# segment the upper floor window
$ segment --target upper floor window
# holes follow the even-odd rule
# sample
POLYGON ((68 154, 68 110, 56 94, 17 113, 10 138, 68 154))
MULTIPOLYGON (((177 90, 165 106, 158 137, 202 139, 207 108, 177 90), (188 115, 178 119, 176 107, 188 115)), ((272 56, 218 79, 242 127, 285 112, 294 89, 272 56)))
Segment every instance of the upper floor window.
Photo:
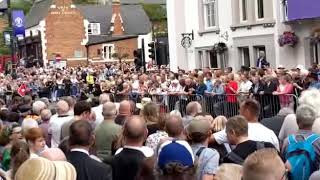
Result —
POLYGON ((265 0, 257 0, 257 4, 256 2, 257 8, 256 6, 257 18, 259 19, 263 19, 264 17, 264 2, 263 1, 265 0))
POLYGON ((283 21, 287 21, 288 19, 288 1, 287 0, 283 0, 281 1, 282 5, 282 9, 283 17, 283 21))
POLYGON ((90 23, 88 26, 88 34, 91 35, 100 35, 100 23, 90 23))
POLYGON ((242 21, 247 21, 248 19, 248 13, 247 4, 247 0, 240 0, 240 10, 241 18, 240 16, 241 20, 242 21))
POLYGON ((207 28, 213 27, 217 26, 217 20, 216 22, 217 18, 217 0, 204 0, 205 19, 205 23, 207 28))

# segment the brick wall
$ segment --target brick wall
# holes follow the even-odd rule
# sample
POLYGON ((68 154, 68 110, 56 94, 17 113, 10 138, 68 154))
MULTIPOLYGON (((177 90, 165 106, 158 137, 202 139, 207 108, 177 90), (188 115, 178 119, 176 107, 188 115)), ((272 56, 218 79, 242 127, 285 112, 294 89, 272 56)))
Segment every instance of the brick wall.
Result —
POLYGON ((55 58, 55 54, 61 54, 62 59, 75 58, 75 51, 77 51, 78 55, 82 53, 82 57, 86 58, 86 50, 85 46, 81 44, 85 38, 84 18, 81 14, 79 10, 71 6, 71 0, 55 0, 54 4, 56 7, 50 9, 46 18, 45 19, 46 25, 45 30, 47 43, 46 44, 46 51, 48 60, 55 58))
POLYGON ((0 32, 3 32, 4 31, 7 26, 8 28, 8 20, 5 18, 0 18, 0 32))
MULTIPOLYGON (((115 52, 119 52, 120 50, 121 54, 127 53, 129 55, 128 59, 133 59, 134 57, 132 52, 138 48, 138 39, 136 38, 132 38, 130 39, 122 40, 113 42, 105 43, 106 44, 114 44, 115 50, 115 52)), ((102 50, 103 44, 96 44, 98 45, 93 45, 89 47, 89 59, 92 59, 103 60, 102 57, 102 50), (101 54, 99 56, 98 54, 98 50, 101 50, 101 54)))
POLYGON ((114 29, 112 34, 115 35, 123 35, 124 33, 122 28, 121 15, 121 9, 120 11, 121 7, 120 2, 113 2, 112 7, 112 11, 114 18, 115 16, 114 23, 114 29))

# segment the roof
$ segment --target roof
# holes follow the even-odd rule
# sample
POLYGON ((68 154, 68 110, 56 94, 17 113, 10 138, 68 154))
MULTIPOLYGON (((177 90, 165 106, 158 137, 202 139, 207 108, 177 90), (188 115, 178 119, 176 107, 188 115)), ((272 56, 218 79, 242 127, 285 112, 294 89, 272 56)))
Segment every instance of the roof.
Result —
MULTIPOLYGON (((141 5, 122 5, 121 8, 121 16, 122 16, 125 33, 127 35, 136 35, 147 34, 151 32, 151 28, 152 26, 148 16, 147 15, 141 5)), ((97 22, 101 23, 100 26, 102 35, 108 35, 110 30, 112 15, 112 6, 110 5, 77 5, 77 6, 80 10, 83 16, 90 22, 97 22)))
MULTIPOLYGON (((150 21, 142 6, 137 4, 129 4, 127 5, 121 5, 121 14, 124 24, 123 24, 125 31, 124 33, 127 35, 136 35, 147 34, 151 32, 152 26, 150 21)), ((90 22, 96 22, 100 23, 101 33, 103 35, 108 35, 110 28, 112 16, 112 5, 77 5, 83 16, 90 22)), ((26 18, 26 28, 29 28, 38 25, 41 20, 45 18, 51 5, 53 0, 41 0, 35 2, 26 18)))
POLYGON ((89 43, 88 41, 87 45, 92 45, 104 43, 118 41, 128 39, 136 38, 139 36, 135 35, 131 35, 115 36, 99 35, 90 35, 89 38, 89 43))
POLYGON ((29 28, 38 25, 41 20, 46 16, 51 5, 53 1, 54 0, 39 0, 35 1, 31 9, 26 17, 26 28, 29 28))
POLYGON ((142 3, 149 4, 164 4, 162 5, 166 4, 166 0, 120 0, 121 4, 138 4, 142 3))
POLYGON ((112 8, 111 6, 107 6, 89 5, 77 5, 77 6, 80 10, 83 16, 90 22, 96 22, 100 23, 100 26, 101 34, 109 34, 110 27, 111 23, 112 12, 112 8))
POLYGON ((126 34, 147 34, 151 32, 152 30, 152 25, 148 16, 141 5, 125 5, 121 6, 121 16, 123 20, 124 24, 123 22, 125 33, 126 34))
POLYGON ((7 9, 7 2, 8 1, 4 0, 0 2, 0 9, 7 9))

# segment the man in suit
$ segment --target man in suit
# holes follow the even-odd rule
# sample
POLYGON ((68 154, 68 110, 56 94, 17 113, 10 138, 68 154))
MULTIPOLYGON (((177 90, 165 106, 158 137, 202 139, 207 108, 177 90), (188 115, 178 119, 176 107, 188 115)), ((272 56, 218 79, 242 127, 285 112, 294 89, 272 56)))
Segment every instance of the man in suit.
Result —
POLYGON ((144 159, 148 158, 153 156, 153 149, 143 146, 143 144, 147 136, 148 132, 147 127, 145 121, 141 117, 137 116, 133 116, 133 117, 129 119, 125 123, 123 129, 123 133, 122 135, 125 140, 124 147, 119 149, 116 153, 112 161, 113 175, 113 180, 134 180, 137 175, 139 169, 142 164, 144 159))
POLYGON ((267 61, 265 56, 265 52, 264 51, 260 51, 259 53, 259 57, 257 61, 256 67, 258 68, 262 68, 262 69, 267 67, 271 64, 268 62, 267 61))
POLYGON ((70 152, 67 156, 68 161, 75 167, 77 174, 77 180, 112 180, 112 171, 111 167, 106 165, 91 158, 89 154, 89 148, 91 147, 95 140, 93 129, 88 121, 80 120, 74 122, 70 127, 70 134, 69 138, 70 152))

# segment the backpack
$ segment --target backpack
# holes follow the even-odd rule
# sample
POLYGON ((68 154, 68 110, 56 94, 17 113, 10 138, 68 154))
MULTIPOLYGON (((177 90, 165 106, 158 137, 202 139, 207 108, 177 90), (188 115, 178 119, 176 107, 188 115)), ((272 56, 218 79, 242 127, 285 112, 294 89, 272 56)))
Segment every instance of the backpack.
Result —
MULTIPOLYGON (((230 152, 227 156, 227 158, 234 162, 236 164, 242 165, 244 163, 245 159, 244 159, 237 154, 232 151, 233 152, 230 152)), ((265 148, 265 146, 263 142, 258 142, 257 140, 256 145, 256 149, 259 150, 265 148)))
POLYGON ((289 174, 289 179, 294 180, 308 180, 311 175, 316 169, 315 165, 316 155, 313 145, 314 142, 320 138, 318 135, 314 134, 306 138, 302 141, 297 141, 295 135, 290 135, 288 139, 288 146, 286 154, 286 158, 290 164, 291 166, 291 170, 289 174))

